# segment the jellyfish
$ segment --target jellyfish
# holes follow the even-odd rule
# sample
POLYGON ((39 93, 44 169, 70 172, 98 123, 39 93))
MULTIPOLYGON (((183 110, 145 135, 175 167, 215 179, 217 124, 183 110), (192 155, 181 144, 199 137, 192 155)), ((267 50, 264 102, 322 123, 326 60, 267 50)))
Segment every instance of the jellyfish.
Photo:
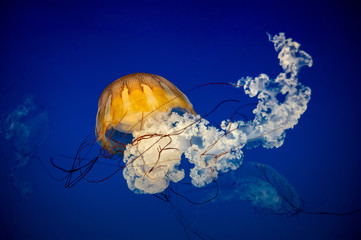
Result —
POLYGON ((12 185, 18 194, 20 199, 32 191, 31 182, 23 181, 21 177, 21 170, 26 168, 26 167, 32 159, 37 159, 36 151, 45 140, 48 134, 48 118, 47 111, 41 106, 35 103, 33 96, 29 96, 24 99, 23 103, 5 113, 0 120, 0 133, 12 146, 14 154, 13 158, 14 162, 11 165, 11 169, 10 173, 12 185))
POLYGON ((315 208, 311 209, 307 208, 304 203, 303 200, 291 183, 275 169, 268 165, 263 163, 249 162, 244 162, 240 168, 230 174, 223 175, 219 182, 220 188, 220 197, 216 200, 232 200, 237 199, 251 202, 257 213, 287 216, 288 217, 297 216, 301 214, 314 215, 349 215, 360 212, 361 209, 354 209, 350 211, 339 212, 327 211, 316 211, 315 208))
POLYGON ((228 183, 221 188, 225 190, 220 199, 237 199, 249 201, 251 202, 253 207, 259 212, 271 214, 291 216, 297 215, 304 210, 304 205, 302 199, 294 188, 287 179, 270 166, 262 163, 248 162, 244 162, 240 168, 229 176, 228 176, 228 183))
MULTIPOLYGON (((100 159, 109 160, 117 160, 117 169, 111 176, 122 170, 129 189, 138 194, 156 194, 164 192, 171 183, 177 183, 186 177, 190 179, 191 184, 197 188, 202 188, 216 181, 219 175, 238 169, 242 164, 244 156, 244 148, 251 149, 256 147, 275 148, 282 146, 286 134, 286 130, 291 129, 297 124, 301 116, 306 110, 311 94, 311 89, 298 81, 300 69, 304 66, 312 67, 312 59, 310 55, 299 49, 300 44, 280 33, 274 36, 268 35, 277 52, 282 70, 274 80, 265 74, 261 74, 256 77, 243 77, 235 82, 214 83, 198 86, 185 92, 223 84, 240 89, 241 93, 257 99, 256 107, 253 109, 254 119, 235 120, 236 109, 233 115, 226 117, 218 127, 213 125, 206 119, 213 110, 202 116, 196 113, 186 95, 179 90, 174 84, 164 78, 154 74, 140 73, 131 74, 116 80, 107 87, 100 96, 96 119, 95 138, 85 140, 80 146, 71 169, 66 171, 70 175, 65 186, 70 187, 83 179, 90 181, 86 176, 100 159), (99 143, 101 148, 96 156, 89 160, 84 161, 87 157, 88 147, 93 147, 94 143, 99 143), (190 166, 189 171, 185 172, 182 162, 190 166), (78 173, 77 177, 72 177, 74 173, 78 173)), ((222 107, 223 102, 218 103, 214 108, 222 107)), ((52 164, 62 170, 66 170, 53 163, 52 164)))

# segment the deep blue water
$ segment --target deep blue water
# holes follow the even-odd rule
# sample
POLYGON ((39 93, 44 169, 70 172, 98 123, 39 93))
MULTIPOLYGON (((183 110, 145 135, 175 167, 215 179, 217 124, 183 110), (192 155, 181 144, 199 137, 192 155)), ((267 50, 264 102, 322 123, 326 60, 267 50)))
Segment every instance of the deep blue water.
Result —
MULTIPOLYGON (((72 159, 61 156, 73 157, 84 138, 94 132, 98 98, 105 87, 117 78, 136 72, 148 72, 164 76, 183 91, 198 85, 214 82, 235 82, 240 78, 265 73, 274 78, 281 70, 272 44, 268 41, 266 33, 275 34, 282 32, 301 44, 301 48, 313 57, 314 66, 302 69, 299 80, 313 90, 307 110, 293 130, 288 130, 284 145, 276 150, 258 149, 245 150, 245 160, 265 163, 273 167, 293 185, 304 201, 305 206, 310 211, 346 212, 361 207, 360 139, 361 130, 359 126, 360 106, 360 20, 358 7, 344 1, 301 1, 297 3, 286 1, 194 1, 190 3, 181 1, 125 1, 105 2, 81 1, 50 3, 46 1, 6 1, 1 3, 0 114, 20 104, 27 95, 34 95, 37 103, 47 111, 49 120, 49 135, 34 153, 41 161, 33 159, 21 171, 21 179, 31 183, 33 191, 20 200, 11 184, 11 170, 15 164, 15 153, 9 142, 1 135, 0 190, 0 239, 187 239, 181 224, 168 204, 150 195, 138 195, 129 190, 121 172, 101 183, 81 182, 71 189, 64 188, 64 181, 56 181, 50 176, 61 177, 65 175, 50 165, 50 156, 66 167, 70 167, 72 159)), ((218 201, 197 207, 180 202, 179 206, 185 219, 195 228, 215 239, 361 239, 361 213, 347 216, 313 215, 299 214, 293 217, 257 213, 249 201, 218 201)), ((247 103, 251 99, 228 86, 209 86, 186 94, 199 114, 206 114, 221 100, 235 98, 247 103)), ((226 106, 211 116, 210 121, 218 123, 228 115, 226 106)), ((100 179, 113 170, 100 168, 91 169, 100 179)))

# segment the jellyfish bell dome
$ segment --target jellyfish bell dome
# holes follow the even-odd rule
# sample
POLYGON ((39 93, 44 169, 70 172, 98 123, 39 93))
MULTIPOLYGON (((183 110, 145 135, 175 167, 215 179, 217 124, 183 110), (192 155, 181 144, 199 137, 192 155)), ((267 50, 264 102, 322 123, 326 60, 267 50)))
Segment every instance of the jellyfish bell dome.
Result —
POLYGON ((191 113, 196 115, 192 105, 188 99, 176 86, 166 79, 158 75, 146 73, 135 73, 120 78, 111 83, 102 93, 99 99, 98 106, 98 110, 96 118, 96 134, 100 144, 109 152, 112 152, 112 139, 109 139, 109 131, 111 131, 111 136, 115 131, 129 135, 135 130, 141 130, 143 126, 143 119, 156 116, 159 112, 165 112, 169 113, 175 109, 191 113))

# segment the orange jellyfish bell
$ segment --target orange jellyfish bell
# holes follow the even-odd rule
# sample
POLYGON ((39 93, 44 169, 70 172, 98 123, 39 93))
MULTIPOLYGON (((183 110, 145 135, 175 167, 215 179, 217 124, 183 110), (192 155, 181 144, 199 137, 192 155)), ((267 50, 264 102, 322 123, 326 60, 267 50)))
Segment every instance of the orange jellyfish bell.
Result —
POLYGON ((165 78, 154 74, 142 73, 135 73, 120 78, 111 83, 102 93, 99 99, 98 106, 98 110, 96 118, 96 131, 97 139, 102 146, 109 152, 114 152, 114 148, 116 148, 118 143, 111 137, 115 130, 123 134, 131 133, 132 131, 142 129, 142 125, 144 118, 151 117, 160 112, 165 112, 169 113, 174 109, 181 109, 192 114, 196 114, 191 103, 188 99, 178 88, 165 78))

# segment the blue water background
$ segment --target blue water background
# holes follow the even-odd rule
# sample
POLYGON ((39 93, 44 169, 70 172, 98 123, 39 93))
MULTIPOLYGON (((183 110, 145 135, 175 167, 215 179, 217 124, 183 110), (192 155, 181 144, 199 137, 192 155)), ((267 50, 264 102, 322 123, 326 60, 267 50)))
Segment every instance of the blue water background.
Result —
MULTIPOLYGON (((59 157, 63 155, 73 157, 84 137, 94 132, 98 99, 103 89, 115 79, 134 72, 154 73, 167 78, 183 91, 198 85, 213 82, 235 82, 241 77, 265 73, 274 78, 281 70, 272 43, 268 42, 266 33, 275 34, 282 32, 301 44, 301 48, 313 57, 314 65, 301 70, 300 81, 312 89, 312 96, 307 110, 293 130, 289 130, 284 145, 278 149, 259 149, 245 150, 245 160, 267 163, 288 179, 302 197, 309 210, 343 212, 361 207, 360 118, 360 19, 357 7, 344 1, 263 1, 117 1, 113 2, 73 1, 6 1, 1 3, 0 74, 1 113, 20 104, 29 93, 48 111, 50 130, 49 136, 36 152, 51 173, 59 177, 63 174, 50 166, 49 159, 51 155, 68 168, 73 160, 59 157)), ((1 135, 0 196, 0 239, 187 239, 184 231, 169 205, 150 195, 137 195, 129 190, 121 173, 101 183, 81 182, 72 189, 64 189, 64 183, 53 180, 37 160, 32 161, 23 172, 23 178, 32 183, 33 191, 20 201, 16 198, 10 182, 10 170, 13 165, 13 152, 8 142, 1 135)), ((346 216, 299 215, 291 217, 257 214, 249 202, 239 201, 209 203, 198 208, 180 203, 185 219, 193 226, 215 239, 361 239, 361 214, 346 216)), ((210 110, 222 99, 238 99, 246 103, 253 102, 239 90, 226 86, 209 86, 187 94, 198 113, 203 114, 210 110)), ((226 106, 209 118, 216 123, 229 116, 231 106, 226 106)), ((103 177, 113 169, 99 169, 98 177, 103 177)))

